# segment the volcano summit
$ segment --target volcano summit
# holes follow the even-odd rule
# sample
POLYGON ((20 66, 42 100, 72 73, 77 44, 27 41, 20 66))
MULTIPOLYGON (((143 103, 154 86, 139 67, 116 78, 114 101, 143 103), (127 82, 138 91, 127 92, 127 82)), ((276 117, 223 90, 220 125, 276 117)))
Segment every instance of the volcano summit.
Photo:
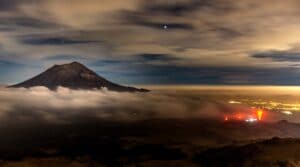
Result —
POLYGON ((72 62, 72 63, 60 65, 55 65, 49 69, 33 78, 18 84, 9 87, 17 88, 21 87, 28 88, 36 86, 44 86, 54 91, 58 86, 66 87, 72 89, 96 89, 107 88, 108 90, 122 92, 146 92, 149 90, 143 89, 139 89, 132 87, 128 87, 119 85, 111 82, 100 76, 94 72, 83 65, 77 62, 72 62))

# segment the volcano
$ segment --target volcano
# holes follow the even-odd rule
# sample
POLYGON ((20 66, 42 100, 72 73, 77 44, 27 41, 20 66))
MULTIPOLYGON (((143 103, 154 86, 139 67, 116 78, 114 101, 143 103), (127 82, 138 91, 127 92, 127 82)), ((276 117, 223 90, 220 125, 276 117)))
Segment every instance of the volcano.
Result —
POLYGON ((18 88, 22 87, 27 88, 38 86, 43 86, 48 88, 52 90, 56 90, 58 86, 66 87, 72 89, 85 89, 83 90, 92 89, 98 89, 107 88, 108 90, 122 92, 146 92, 149 90, 143 89, 136 89, 138 88, 124 86, 111 82, 100 76, 80 63, 76 62, 72 62, 72 63, 60 65, 55 65, 44 72, 40 74, 33 78, 18 84, 9 86, 13 88, 18 88))

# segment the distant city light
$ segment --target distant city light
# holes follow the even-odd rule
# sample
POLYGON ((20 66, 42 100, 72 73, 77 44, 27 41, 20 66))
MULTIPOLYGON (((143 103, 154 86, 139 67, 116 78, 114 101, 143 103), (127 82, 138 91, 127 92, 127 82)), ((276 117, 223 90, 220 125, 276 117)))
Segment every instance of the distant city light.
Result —
POLYGON ((241 104, 241 102, 232 100, 227 103, 234 104, 241 104))
POLYGON ((255 109, 257 110, 253 110, 255 111, 251 113, 247 112, 235 112, 231 114, 228 114, 224 115, 224 121, 237 121, 254 122, 261 121, 263 120, 265 116, 264 112, 266 112, 262 109, 255 109))
POLYGON ((255 118, 249 118, 244 121, 248 122, 256 122, 258 120, 255 118))
POLYGON ((292 115, 294 114, 290 111, 283 111, 280 113, 287 115, 292 115))

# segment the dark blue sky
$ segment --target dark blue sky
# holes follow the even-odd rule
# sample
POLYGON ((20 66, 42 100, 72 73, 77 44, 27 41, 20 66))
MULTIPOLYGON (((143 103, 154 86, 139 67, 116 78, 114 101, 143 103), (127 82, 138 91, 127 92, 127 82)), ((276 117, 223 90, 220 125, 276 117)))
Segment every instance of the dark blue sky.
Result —
POLYGON ((45 70, 55 64, 59 64, 78 61, 86 65, 100 75, 118 83, 129 84, 234 84, 296 85, 300 84, 299 74, 300 58, 300 38, 299 1, 295 0, 282 1, 278 0, 272 1, 272 6, 268 0, 245 0, 241 1, 231 0, 158 0, 152 1, 138 0, 39 0, 1 0, 0 5, 0 84, 9 84, 19 82, 29 78, 45 70))

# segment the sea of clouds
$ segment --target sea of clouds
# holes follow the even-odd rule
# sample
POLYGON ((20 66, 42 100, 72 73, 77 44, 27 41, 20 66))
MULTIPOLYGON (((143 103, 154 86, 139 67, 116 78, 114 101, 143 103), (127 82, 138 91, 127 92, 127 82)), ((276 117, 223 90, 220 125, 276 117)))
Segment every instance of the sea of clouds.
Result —
POLYGON ((238 112, 249 112, 251 107, 243 105, 232 105, 227 103, 227 99, 221 95, 213 96, 203 93, 197 93, 197 91, 154 91, 147 93, 122 93, 110 91, 105 89, 99 90, 73 90, 63 87, 59 87, 56 91, 52 91, 44 87, 35 87, 27 89, 23 88, 14 89, 1 87, 0 90, 0 122, 27 122, 38 121, 50 123, 70 123, 90 118, 95 119, 100 119, 116 121, 132 121, 150 119, 193 119, 197 118, 206 119, 213 119, 222 120, 226 114, 238 112))
POLYGON ((168 93, 153 92, 147 93, 121 93, 104 90, 71 90, 67 88, 59 87, 56 91, 52 91, 44 87, 35 87, 27 89, 23 88, 17 89, 0 88, 0 120, 7 120, 11 119, 20 121, 25 120, 38 119, 51 122, 70 121, 75 118, 82 117, 92 117, 102 119, 120 120, 125 121, 146 119, 165 118, 213 118, 218 117, 222 107, 218 107, 215 103, 197 98, 195 98, 185 94, 184 95, 177 93, 172 94, 168 93))

